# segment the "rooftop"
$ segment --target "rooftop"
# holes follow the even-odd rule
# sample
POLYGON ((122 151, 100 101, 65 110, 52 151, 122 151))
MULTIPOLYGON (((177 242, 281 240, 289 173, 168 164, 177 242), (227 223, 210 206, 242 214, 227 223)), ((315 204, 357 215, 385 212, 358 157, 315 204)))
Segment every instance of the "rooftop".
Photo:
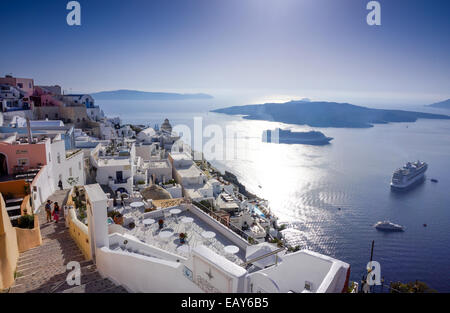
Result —
POLYGON ((185 166, 177 167, 176 169, 178 173, 181 177, 198 177, 205 174, 194 164, 196 163, 193 163, 189 166, 185 166))
MULTIPOLYGON (((191 254, 192 249, 204 245, 216 253, 227 258, 231 261, 239 265, 243 264, 245 260, 245 251, 240 248, 238 253, 232 256, 227 254, 224 250, 225 246, 237 245, 220 233, 214 228, 194 214, 189 211, 184 210, 182 206, 178 206, 182 211, 177 217, 171 216, 167 212, 165 217, 149 217, 155 219, 155 224, 145 227, 142 221, 151 214, 142 212, 135 209, 124 209, 123 212, 125 219, 130 218, 135 221, 136 227, 131 230, 127 229, 126 234, 136 237, 140 241, 172 253, 187 257, 191 254), (163 240, 158 236, 162 231, 171 231, 173 233, 169 240, 163 240), (179 233, 187 233, 186 243, 184 245, 180 244, 179 233), (211 239, 206 239, 201 235, 205 232, 213 232, 216 236, 211 239), (160 231, 158 228, 158 219, 164 219, 164 228, 160 231), (181 223, 181 220, 186 217, 192 218, 193 222, 188 224, 181 223), (181 246, 185 246, 186 251, 179 251, 181 246)), ((149 212, 156 216, 157 212, 149 212)))
POLYGON ((128 158, 99 158, 98 161, 98 165, 101 166, 123 166, 130 165, 130 159, 128 158))
POLYGON ((163 160, 159 161, 154 161, 146 162, 147 165, 148 163, 148 168, 166 168, 170 167, 169 161, 167 160, 163 160))

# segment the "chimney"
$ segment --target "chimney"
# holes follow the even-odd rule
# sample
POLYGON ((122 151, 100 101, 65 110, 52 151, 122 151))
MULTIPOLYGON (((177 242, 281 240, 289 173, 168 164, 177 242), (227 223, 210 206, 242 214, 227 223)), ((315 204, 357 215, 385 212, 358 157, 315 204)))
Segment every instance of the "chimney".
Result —
POLYGON ((27 126, 28 137, 28 141, 30 144, 33 143, 33 139, 32 134, 30 123, 30 120, 27 116, 26 120, 27 126))

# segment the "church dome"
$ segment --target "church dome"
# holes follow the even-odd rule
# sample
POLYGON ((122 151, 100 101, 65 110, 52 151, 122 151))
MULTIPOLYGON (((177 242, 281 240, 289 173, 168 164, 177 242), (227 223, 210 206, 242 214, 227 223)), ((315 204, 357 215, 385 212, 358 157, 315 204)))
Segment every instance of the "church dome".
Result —
POLYGON ((153 185, 149 187, 148 187, 141 191, 142 196, 147 200, 157 200, 168 199, 172 199, 171 195, 168 191, 161 187, 157 185, 153 185))
POLYGON ((168 119, 166 118, 161 126, 161 130, 171 133, 172 133, 172 127, 168 119))

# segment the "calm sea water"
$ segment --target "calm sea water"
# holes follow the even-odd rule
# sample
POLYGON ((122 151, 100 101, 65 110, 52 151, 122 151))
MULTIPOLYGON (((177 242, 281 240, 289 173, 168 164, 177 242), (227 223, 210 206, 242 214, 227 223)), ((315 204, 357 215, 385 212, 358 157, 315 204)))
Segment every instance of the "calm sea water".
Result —
MULTIPOLYGON (((374 259, 381 264, 381 270, 386 282, 424 280, 429 286, 442 292, 450 292, 450 278, 448 274, 450 257, 450 121, 420 120, 415 123, 396 123, 376 126, 368 129, 315 128, 334 138, 329 146, 281 145, 261 142, 261 131, 279 126, 296 130, 310 130, 307 126, 289 125, 272 122, 246 120, 241 118, 205 112, 212 107, 232 105, 237 103, 183 102, 167 103, 106 101, 97 101, 108 115, 120 115, 125 122, 153 125, 168 117, 173 126, 183 124, 193 127, 193 116, 203 117, 203 127, 212 124, 220 125, 225 136, 226 127, 238 133, 233 145, 238 152, 235 160, 210 160, 218 169, 232 171, 250 191, 268 200, 273 211, 278 217, 300 231, 297 239, 301 247, 310 249, 347 262, 352 266, 351 280, 360 280, 370 256, 371 241, 375 240, 374 259), (418 159, 426 161, 429 165, 425 182, 409 192, 400 194, 391 192, 389 185, 392 172, 406 162, 418 159), (374 229, 373 224, 385 218, 407 227, 404 233, 383 233, 374 229), (430 183, 430 178, 438 179, 439 183, 430 183)), ((427 111, 422 106, 408 109, 427 111)))

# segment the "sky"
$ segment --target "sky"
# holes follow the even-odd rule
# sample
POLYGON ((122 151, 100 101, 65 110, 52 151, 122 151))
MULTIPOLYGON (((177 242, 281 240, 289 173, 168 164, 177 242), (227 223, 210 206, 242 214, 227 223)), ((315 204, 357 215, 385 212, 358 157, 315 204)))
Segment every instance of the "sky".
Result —
POLYGON ((66 24, 67 0, 2 0, 0 25, 3 31, 0 47, 0 75, 11 73, 16 76, 34 78, 36 84, 47 85, 59 84, 68 92, 90 92, 120 89, 134 89, 148 91, 204 92, 216 95, 248 92, 271 98, 307 97, 315 100, 338 100, 356 103, 381 102, 429 103, 450 98, 450 0, 381 0, 381 26, 369 26, 366 22, 368 0, 90 0, 81 0, 81 26, 70 26, 66 24))

